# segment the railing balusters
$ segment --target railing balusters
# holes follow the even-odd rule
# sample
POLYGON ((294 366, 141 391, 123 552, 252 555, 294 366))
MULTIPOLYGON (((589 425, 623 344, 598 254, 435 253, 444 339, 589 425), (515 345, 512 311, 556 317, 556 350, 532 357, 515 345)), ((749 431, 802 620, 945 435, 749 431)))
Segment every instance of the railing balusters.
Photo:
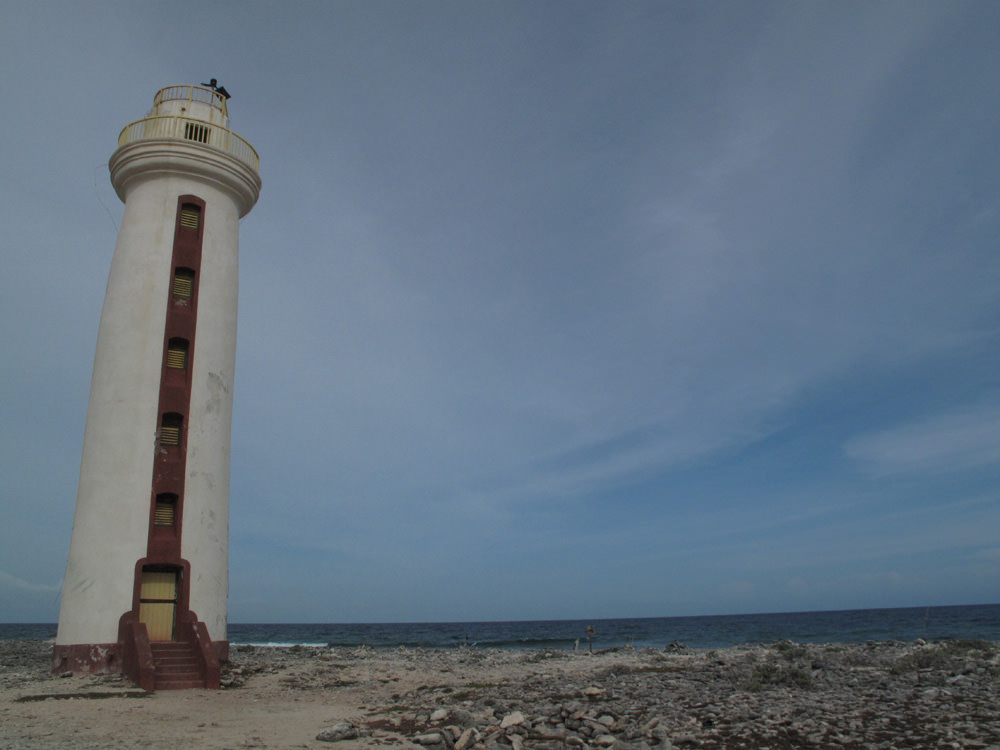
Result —
POLYGON ((228 115, 226 101, 224 97, 216 91, 198 86, 186 86, 182 85, 167 87, 160 90, 154 99, 154 106, 166 101, 179 100, 195 101, 208 104, 228 115))
POLYGON ((251 145, 241 137, 226 128, 200 120, 182 117, 161 115, 147 118, 127 125, 120 134, 118 143, 120 147, 136 141, 155 138, 164 138, 191 141, 212 146, 230 154, 256 171, 259 170, 259 157, 251 145))

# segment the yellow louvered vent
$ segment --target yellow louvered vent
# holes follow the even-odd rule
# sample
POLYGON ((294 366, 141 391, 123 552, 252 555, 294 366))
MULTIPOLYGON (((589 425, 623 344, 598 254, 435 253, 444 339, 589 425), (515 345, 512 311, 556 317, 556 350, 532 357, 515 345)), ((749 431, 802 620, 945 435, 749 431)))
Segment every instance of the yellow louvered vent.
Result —
POLYGON ((193 272, 187 269, 177 269, 174 276, 172 292, 175 297, 182 298, 191 298, 193 293, 194 276, 193 272))
POLYGON ((182 415, 175 413, 168 413, 163 415, 161 422, 160 435, 159 441, 160 445, 169 446, 176 446, 180 445, 181 432, 183 421, 182 415))
POLYGON ((197 229, 199 225, 200 213, 195 209, 185 207, 181 209, 180 216, 180 225, 185 228, 192 229, 197 229))
POLYGON ((161 445, 176 446, 180 444, 180 426, 168 426, 164 425, 161 429, 160 440, 161 445))
POLYGON ((166 357, 166 367, 174 369, 185 369, 187 362, 187 346, 186 342, 180 341, 172 342, 168 346, 166 357))
POLYGON ((176 500, 173 498, 162 498, 158 497, 155 504, 154 511, 154 526, 174 526, 175 522, 176 508, 176 500))

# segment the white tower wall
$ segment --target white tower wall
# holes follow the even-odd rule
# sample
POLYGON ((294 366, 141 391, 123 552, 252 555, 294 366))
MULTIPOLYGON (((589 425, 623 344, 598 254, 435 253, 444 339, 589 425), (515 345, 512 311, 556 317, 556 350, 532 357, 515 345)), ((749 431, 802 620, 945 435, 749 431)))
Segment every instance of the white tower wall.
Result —
POLYGON ((157 425, 163 334, 170 270, 176 197, 169 201, 169 181, 145 181, 130 192, 120 228, 101 317, 88 408, 76 508, 66 576, 64 580, 57 643, 76 644, 110 644, 117 640, 118 616, 132 607, 134 566, 146 553, 150 490, 157 425))

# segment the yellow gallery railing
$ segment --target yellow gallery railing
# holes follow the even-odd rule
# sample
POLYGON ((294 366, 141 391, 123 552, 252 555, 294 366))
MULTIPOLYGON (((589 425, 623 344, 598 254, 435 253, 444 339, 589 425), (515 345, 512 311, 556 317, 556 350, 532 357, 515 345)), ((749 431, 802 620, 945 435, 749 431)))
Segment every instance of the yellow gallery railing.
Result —
POLYGON ((158 91, 154 99, 154 107, 166 101, 194 101, 207 104, 221 111, 224 115, 228 116, 226 97, 216 89, 191 85, 176 85, 163 88, 158 91))
MULTIPOLYGON (((259 172, 259 155, 248 142, 228 129, 202 120, 176 116, 161 116, 150 117, 131 123, 122 130, 118 142, 119 147, 142 140, 153 139, 172 139, 197 142, 216 148, 228 153, 254 170, 259 172)), ((195 87, 175 87, 179 88, 192 88, 196 91, 204 91, 195 87)))

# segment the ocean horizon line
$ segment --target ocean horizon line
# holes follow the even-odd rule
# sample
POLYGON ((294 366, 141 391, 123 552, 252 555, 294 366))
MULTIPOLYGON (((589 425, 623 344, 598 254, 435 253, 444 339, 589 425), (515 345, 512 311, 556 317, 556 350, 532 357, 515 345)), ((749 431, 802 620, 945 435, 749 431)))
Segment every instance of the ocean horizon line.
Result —
MULTIPOLYGON (((710 618, 736 618, 811 615, 871 612, 898 612, 918 610, 935 610, 983 607, 1000 607, 1000 601, 975 603, 902 605, 896 606, 823 609, 801 609, 698 614, 579 617, 525 618, 496 619, 388 620, 329 620, 317 619, 295 620, 229 620, 228 626, 272 626, 276 625, 313 626, 356 626, 469 625, 596 622, 672 620, 710 618)), ((0 627, 17 626, 58 627, 58 621, 9 620, 0 622, 0 627)))
POLYGON ((732 618, 824 614, 855 612, 896 611, 1000 606, 1000 602, 984 602, 979 603, 916 605, 907 605, 884 607, 757 611, 710 614, 651 615, 603 617, 516 618, 489 620, 480 619, 406 620, 348 620, 338 621, 308 620, 296 621, 236 620, 230 621, 229 625, 346 625, 476 625, 500 623, 512 624, 562 622, 574 623, 582 622, 620 621, 625 620, 632 621, 699 618, 732 618))
MULTIPOLYGON (((1000 641, 1000 603, 980 605, 974 604, 714 615, 687 615, 663 617, 426 622, 230 622, 227 628, 227 639, 232 646, 263 645, 394 648, 403 647, 446 649, 464 646, 509 649, 590 649, 622 646, 662 648, 679 644, 694 648, 714 648, 753 643, 765 644, 783 640, 806 643, 855 643, 871 641, 898 641, 935 640, 959 638, 1000 641)), ((57 623, 0 623, 0 640, 56 638, 57 623)))

